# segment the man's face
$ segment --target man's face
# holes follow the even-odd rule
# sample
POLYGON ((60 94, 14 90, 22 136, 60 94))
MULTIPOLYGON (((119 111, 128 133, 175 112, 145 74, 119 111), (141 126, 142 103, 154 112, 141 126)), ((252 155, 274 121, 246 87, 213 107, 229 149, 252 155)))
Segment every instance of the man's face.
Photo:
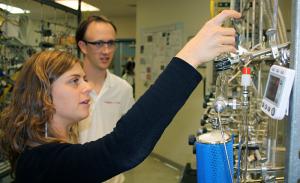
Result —
POLYGON ((88 25, 84 38, 84 41, 81 41, 81 49, 92 66, 100 70, 104 70, 108 68, 110 65, 112 61, 115 50, 115 43, 116 35, 115 31, 112 26, 108 23, 100 22, 93 22, 88 25))

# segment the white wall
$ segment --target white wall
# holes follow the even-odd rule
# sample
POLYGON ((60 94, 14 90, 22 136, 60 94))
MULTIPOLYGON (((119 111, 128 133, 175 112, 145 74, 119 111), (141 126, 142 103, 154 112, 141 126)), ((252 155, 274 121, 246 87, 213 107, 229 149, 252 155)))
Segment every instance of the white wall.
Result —
POLYGON ((117 39, 135 39, 136 35, 136 17, 134 16, 130 16, 132 17, 110 17, 110 18, 116 26, 118 31, 117 35, 117 39))
MULTIPOLYGON (((210 18, 209 5, 209 0, 189 0, 185 1, 179 0, 137 0, 137 17, 136 26, 137 24, 136 33, 137 42, 136 53, 137 57, 136 80, 136 87, 137 97, 141 96, 146 89, 143 85, 140 77, 141 67, 138 61, 140 57, 139 50, 140 45, 141 29, 149 28, 178 23, 184 23, 184 35, 183 40, 187 40, 189 36, 194 35, 205 22, 210 18)), ((200 84, 193 93, 190 98, 174 119, 170 126, 169 126, 156 146, 153 152, 165 157, 170 160, 183 166, 188 162, 194 162, 194 156, 192 153, 192 147, 188 145, 188 134, 194 134, 199 127, 199 123, 202 112, 202 104, 203 84, 200 84)), ((205 72, 201 71, 205 75, 205 72)))
MULTIPOLYGON (((117 35, 117 39, 135 39, 136 35, 136 16, 121 16, 123 17, 118 16, 112 17, 114 16, 108 16, 104 14, 104 16, 105 16, 112 21, 116 26, 118 31, 117 35)), ((82 19, 83 20, 87 18, 89 16, 93 15, 93 13, 89 13, 91 12, 87 13, 84 13, 82 19)), ((95 13, 95 15, 98 15, 98 13, 95 13)))

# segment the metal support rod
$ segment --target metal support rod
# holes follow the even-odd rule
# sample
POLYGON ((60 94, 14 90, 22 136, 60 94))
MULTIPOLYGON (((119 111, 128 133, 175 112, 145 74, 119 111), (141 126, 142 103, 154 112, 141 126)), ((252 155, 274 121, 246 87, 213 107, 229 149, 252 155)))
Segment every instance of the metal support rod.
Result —
POLYGON ((272 28, 275 30, 277 30, 277 25, 278 17, 277 19, 278 9, 278 0, 274 0, 273 13, 272 22, 273 20, 272 28))
MULTIPOLYGON (((81 10, 81 4, 82 0, 78 0, 78 10, 77 19, 77 23, 78 27, 79 27, 81 20, 81 15, 82 17, 81 10)), ((77 57, 80 58, 80 52, 81 54, 80 49, 77 45, 77 57)))
MULTIPOLYGON (((285 169, 285 167, 281 167, 281 166, 279 167, 266 167, 266 171, 269 173, 274 173, 283 172, 285 169)), ((250 173, 260 173, 262 172, 262 168, 258 167, 260 168, 249 168, 246 170, 250 173)), ((237 170, 237 167, 234 167, 235 170, 237 170)), ((241 169, 241 171, 246 171, 243 169, 241 169)))
POLYGON ((260 48, 262 48, 263 40, 263 13, 264 5, 264 1, 260 1, 259 10, 259 43, 261 44, 260 48))
MULTIPOLYGON (((249 38, 250 34, 249 36, 250 32, 250 26, 249 28, 250 24, 249 26, 250 22, 247 21, 246 24, 246 44, 249 43, 249 38)), ((246 20, 250 20, 250 12, 248 9, 246 12, 246 20)), ((249 46, 248 44, 246 48, 249 49, 250 45, 249 46)))
POLYGON ((78 11, 77 9, 78 13, 77 16, 77 20, 78 26, 80 24, 81 20, 81 4, 82 0, 78 0, 78 11))
MULTIPOLYGON (((261 179, 257 179, 259 180, 247 180, 247 183, 260 183, 264 180, 261 179)), ((277 176, 276 181, 284 181, 284 177, 278 177, 277 176)))
POLYGON ((292 42, 291 46, 292 50, 291 61, 290 67, 294 69, 296 73, 295 78, 293 89, 291 95, 290 106, 290 110, 288 122, 287 135, 287 147, 286 158, 285 167, 286 165, 285 174, 286 182, 294 183, 299 182, 300 177, 299 170, 300 164, 300 160, 298 155, 300 150, 300 145, 299 141, 300 137, 300 125, 299 121, 300 117, 300 85, 298 84, 300 81, 300 22, 300 0, 293 0, 292 3, 292 39, 291 37, 292 42))
POLYGON ((256 37, 255 34, 255 30, 256 22, 255 24, 256 14, 256 0, 252 0, 252 20, 251 22, 252 26, 251 30, 252 28, 251 33, 251 48, 252 48, 256 45, 255 38, 256 37))
POLYGON ((243 88, 242 103, 243 121, 243 133, 244 137, 243 142, 245 142, 245 147, 243 160, 242 165, 242 169, 244 169, 242 176, 242 182, 246 182, 247 178, 248 160, 248 147, 249 129, 248 121, 249 105, 249 95, 247 86, 244 86, 243 88))

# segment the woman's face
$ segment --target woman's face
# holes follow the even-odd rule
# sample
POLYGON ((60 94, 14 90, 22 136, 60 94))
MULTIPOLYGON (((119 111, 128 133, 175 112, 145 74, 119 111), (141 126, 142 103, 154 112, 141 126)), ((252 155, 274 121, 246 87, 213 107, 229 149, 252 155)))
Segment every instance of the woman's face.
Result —
POLYGON ((53 116, 53 122, 63 123, 65 125, 70 125, 75 123, 85 118, 89 115, 89 108, 90 104, 89 103, 90 99, 89 94, 91 90, 90 86, 87 82, 85 78, 85 74, 82 68, 79 63, 76 63, 73 68, 66 72, 53 82, 52 87, 52 95, 54 107, 56 111, 53 116))

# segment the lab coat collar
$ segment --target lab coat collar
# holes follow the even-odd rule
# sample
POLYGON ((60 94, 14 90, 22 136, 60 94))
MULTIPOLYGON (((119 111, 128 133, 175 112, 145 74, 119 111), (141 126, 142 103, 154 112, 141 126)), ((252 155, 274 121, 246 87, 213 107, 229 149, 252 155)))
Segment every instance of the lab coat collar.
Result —
POLYGON ((96 98, 102 96, 105 91, 109 88, 113 87, 114 83, 113 80, 113 76, 109 70, 107 68, 106 71, 106 77, 102 87, 99 94, 97 96, 97 92, 96 94, 95 90, 92 90, 90 94, 91 97, 96 98))

